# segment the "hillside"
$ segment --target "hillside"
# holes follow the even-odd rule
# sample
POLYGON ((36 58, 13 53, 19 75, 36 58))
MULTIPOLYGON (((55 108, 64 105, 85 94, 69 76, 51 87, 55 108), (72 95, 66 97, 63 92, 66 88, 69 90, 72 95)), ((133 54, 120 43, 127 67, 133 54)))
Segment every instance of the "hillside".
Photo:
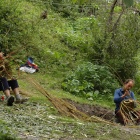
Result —
MULTIPOLYGON (((119 5, 114 8, 113 20, 107 23, 110 13, 111 2, 102 2, 97 0, 82 4, 62 0, 59 2, 56 0, 52 1, 38 0, 9 0, 0 2, 0 16, 1 20, 0 25, 0 49, 7 55, 11 56, 7 58, 13 69, 14 75, 18 80, 20 87, 20 92, 23 97, 30 98, 25 104, 15 104, 11 107, 6 106, 6 101, 0 101, 1 110, 0 121, 0 140, 7 140, 60 140, 106 140, 108 139, 115 140, 119 139, 124 140, 139 140, 139 126, 123 126, 115 123, 114 110, 115 106, 113 100, 114 89, 120 87, 125 79, 131 77, 135 79, 136 83, 134 90, 138 99, 140 99, 139 94, 139 73, 138 68, 139 53, 138 55, 139 41, 137 39, 139 36, 139 16, 132 14, 131 9, 125 9, 121 19, 118 23, 119 26, 114 27, 116 19, 121 15, 121 8, 119 5), (65 114, 60 113, 58 109, 51 100, 45 97, 31 81, 35 81, 40 84, 40 89, 44 89, 51 97, 56 97, 56 102, 61 99, 73 105, 80 111, 88 115, 89 118, 94 115, 107 121, 106 123, 100 122, 94 122, 82 120, 75 117, 70 117, 65 114), (32 74, 19 71, 18 68, 27 61, 28 56, 33 56, 35 62, 39 67, 39 71, 32 74)), ((139 8, 139 3, 136 7, 139 8)))

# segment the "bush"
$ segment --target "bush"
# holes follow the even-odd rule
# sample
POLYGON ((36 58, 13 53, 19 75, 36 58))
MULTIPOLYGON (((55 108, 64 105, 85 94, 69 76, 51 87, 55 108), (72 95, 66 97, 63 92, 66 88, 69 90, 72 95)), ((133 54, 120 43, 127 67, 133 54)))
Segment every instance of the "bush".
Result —
POLYGON ((17 8, 18 4, 18 1, 14 0, 13 1, 7 0, 6 4, 4 1, 0 1, 0 20, 1 18, 0 27, 0 46, 2 50, 3 48, 5 52, 6 49, 9 49, 14 48, 12 47, 16 45, 14 44, 19 44, 19 42, 22 38, 22 34, 23 35, 21 31, 23 30, 22 27, 21 22, 21 18, 19 18, 20 12, 17 8))
POLYGON ((91 98, 97 97, 98 94, 109 96, 113 94, 111 93, 114 93, 114 89, 118 87, 118 83, 116 79, 114 78, 112 73, 110 72, 108 67, 105 66, 95 65, 89 62, 85 62, 85 63, 78 66, 76 70, 69 73, 68 74, 68 75, 64 80, 62 84, 62 88, 67 91, 68 91, 73 94, 79 96, 88 98, 92 97, 91 98))

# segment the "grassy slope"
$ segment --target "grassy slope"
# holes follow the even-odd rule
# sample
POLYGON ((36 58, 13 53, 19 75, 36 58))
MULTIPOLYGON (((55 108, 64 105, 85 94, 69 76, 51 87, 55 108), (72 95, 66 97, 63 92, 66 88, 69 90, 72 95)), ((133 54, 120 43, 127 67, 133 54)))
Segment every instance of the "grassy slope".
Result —
MULTIPOLYGON (((95 123, 87 123, 60 115, 57 111, 47 99, 25 78, 28 77, 32 77, 51 94, 52 94, 59 98, 69 98, 82 103, 97 103, 96 101, 92 102, 76 97, 70 94, 65 92, 61 89, 61 85, 62 77, 67 71, 67 66, 62 72, 62 67, 58 67, 57 64, 51 65, 52 61, 51 56, 54 60, 56 49, 58 53, 57 57, 62 60, 60 61, 65 64, 68 57, 70 61, 69 64, 70 68, 74 68, 74 65, 72 57, 74 55, 74 51, 72 51, 65 45, 60 42, 57 34, 56 33, 56 28, 63 28, 67 26, 67 21, 61 18, 58 13, 53 12, 50 8, 48 18, 47 20, 39 20, 39 16, 41 12, 45 8, 42 4, 38 5, 23 1, 19 5, 19 9, 26 10, 26 14, 23 15, 28 23, 30 19, 35 25, 34 33, 32 37, 31 44, 32 44, 45 54, 48 59, 45 63, 47 63, 45 68, 41 67, 40 72, 33 74, 27 74, 21 73, 18 79, 19 79, 20 89, 25 92, 30 97, 29 101, 25 104, 21 105, 15 105, 10 108, 5 105, 5 103, 0 102, 1 106, 0 111, 2 112, 0 116, 2 120, 0 123, 0 131, 6 133, 14 135, 23 139, 32 139, 38 138, 42 140, 50 139, 57 140, 62 137, 68 139, 74 140, 75 139, 82 139, 86 140, 91 139, 98 139, 103 140, 110 139, 114 140, 120 139, 125 140, 131 139, 136 140, 139 136, 135 135, 135 133, 129 133, 133 130, 129 128, 128 131, 125 130, 121 127, 113 127, 109 125, 105 124, 95 123), (65 55, 61 56, 60 54, 63 52, 65 55), (126 136, 122 137, 125 132, 126 136)), ((101 104, 109 107, 104 100, 101 104)), ((108 104, 114 107, 113 102, 108 104)), ((77 57, 80 59, 80 56, 77 57)))
POLYGON ((50 139, 57 140, 61 138, 69 140, 92 140, 96 139, 105 140, 109 139, 114 140, 120 139, 125 140, 131 140, 131 139, 135 140, 139 139, 139 127, 130 128, 121 126, 114 126, 106 124, 100 123, 94 123, 77 120, 65 116, 61 116, 50 102, 39 92, 36 89, 31 83, 31 82, 26 79, 28 77, 36 79, 49 93, 59 98, 63 97, 64 98, 69 98, 77 100, 75 101, 86 102, 76 97, 75 97, 62 91, 58 88, 55 87, 55 83, 53 81, 49 76, 45 78, 38 73, 32 75, 22 73, 19 78, 19 82, 21 87, 20 89, 30 97, 28 102, 20 105, 15 103, 13 107, 7 107, 5 102, 0 102, 1 107, 0 109, 1 113, 0 117, 2 120, 0 123, 0 127, 2 132, 7 133, 13 135, 17 138, 24 139, 33 139, 46 140, 50 139), (42 78, 44 80, 42 85, 41 82, 42 78), (121 137, 124 135, 125 133, 125 137, 121 137))

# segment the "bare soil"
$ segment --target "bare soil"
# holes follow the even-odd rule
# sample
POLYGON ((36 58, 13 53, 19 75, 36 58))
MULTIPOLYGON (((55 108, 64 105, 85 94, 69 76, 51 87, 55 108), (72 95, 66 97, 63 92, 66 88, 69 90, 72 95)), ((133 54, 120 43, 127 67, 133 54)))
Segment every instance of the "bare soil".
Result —
POLYGON ((109 121, 113 121, 114 119, 114 111, 108 108, 102 107, 98 105, 93 105, 85 104, 81 104, 72 100, 68 99, 63 99, 65 100, 69 102, 69 103, 73 105, 79 110, 82 112, 86 113, 87 115, 91 116, 95 115, 94 116, 100 117, 104 119, 109 121))

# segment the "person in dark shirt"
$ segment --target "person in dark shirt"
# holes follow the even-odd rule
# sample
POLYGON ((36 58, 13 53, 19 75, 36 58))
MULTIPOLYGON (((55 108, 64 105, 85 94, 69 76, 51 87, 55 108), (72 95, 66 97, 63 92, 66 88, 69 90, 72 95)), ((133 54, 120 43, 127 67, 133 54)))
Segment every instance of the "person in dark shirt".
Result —
POLYGON ((134 83, 135 83, 133 79, 127 79, 124 83, 122 88, 116 89, 114 95, 114 101, 116 105, 115 112, 116 117, 121 124, 125 124, 125 121, 120 110, 120 105, 122 101, 129 99, 136 100, 135 97, 134 92, 131 91, 131 89, 134 85, 134 83))

